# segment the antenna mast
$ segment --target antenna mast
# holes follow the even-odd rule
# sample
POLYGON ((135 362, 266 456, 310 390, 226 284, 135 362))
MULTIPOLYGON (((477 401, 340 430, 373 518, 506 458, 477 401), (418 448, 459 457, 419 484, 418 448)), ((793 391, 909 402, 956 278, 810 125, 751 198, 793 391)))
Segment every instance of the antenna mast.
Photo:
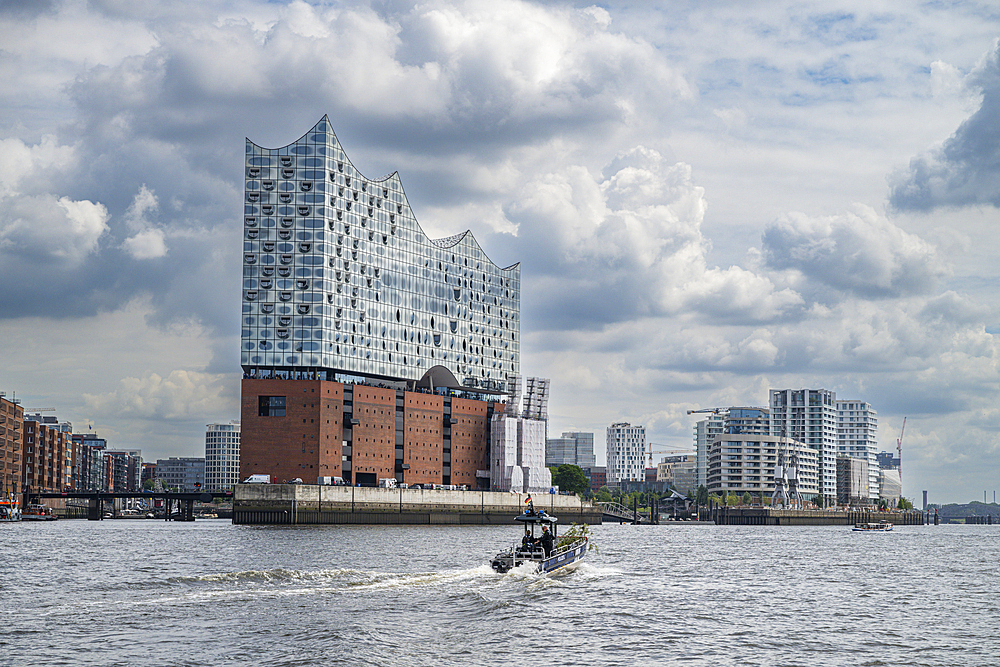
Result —
POLYGON ((897 440, 897 453, 899 461, 899 466, 898 468, 901 481, 901 467, 902 457, 901 453, 903 434, 905 430, 906 417, 904 415, 904 418, 899 438, 897 440))

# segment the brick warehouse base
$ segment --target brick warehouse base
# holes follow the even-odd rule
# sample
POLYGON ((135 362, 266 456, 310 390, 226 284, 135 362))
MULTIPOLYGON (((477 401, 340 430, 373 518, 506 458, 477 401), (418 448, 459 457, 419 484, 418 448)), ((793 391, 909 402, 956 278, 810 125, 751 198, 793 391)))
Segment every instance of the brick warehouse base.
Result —
MULTIPOLYGON (((303 485, 262 484, 258 485, 237 485, 234 495, 233 523, 243 525, 316 525, 320 524, 421 525, 511 525, 514 516, 524 511, 526 495, 483 491, 458 491, 303 485)), ((601 523, 602 514, 599 508, 576 497, 547 494, 533 496, 534 506, 558 517, 562 526, 577 523, 596 525, 601 523)))

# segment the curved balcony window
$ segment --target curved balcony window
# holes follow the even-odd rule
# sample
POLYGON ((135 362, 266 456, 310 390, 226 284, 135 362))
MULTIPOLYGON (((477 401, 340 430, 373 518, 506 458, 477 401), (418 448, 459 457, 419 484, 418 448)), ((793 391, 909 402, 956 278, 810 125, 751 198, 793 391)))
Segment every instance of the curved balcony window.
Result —
POLYGON ((343 211, 337 210, 336 215, 336 216, 338 220, 342 220, 343 218, 343 211))
POLYGON ((304 315, 309 313, 310 307, 308 304, 297 304, 297 312, 304 315))
POLYGON ((256 227, 258 222, 256 216, 245 216, 245 223, 247 227, 256 227))
POLYGON ((249 167, 247 170, 247 174, 249 178, 258 178, 260 174, 260 167, 249 167))
POLYGON ((263 180, 261 183, 261 187, 265 190, 270 191, 274 189, 274 180, 263 180))
POLYGON ((335 182, 336 178, 336 176, 335 172, 331 171, 329 173, 329 179, 331 182, 335 182))
POLYGON ((387 187, 383 187, 383 197, 388 197, 388 189, 387 187))
POLYGON ((366 316, 365 311, 361 311, 359 315, 359 320, 360 322, 364 322, 366 316))
POLYGON ((285 228, 289 228, 293 226, 294 222, 294 218, 290 217, 283 217, 280 221, 280 225, 285 228))
POLYGON ((350 235, 350 225, 345 223, 344 228, 345 235, 350 235))
POLYGON ((279 299, 282 301, 290 301, 292 297, 292 293, 287 291, 283 291, 279 293, 279 299))
POLYGON ((279 193, 279 201, 282 203, 289 203, 292 201, 292 197, 291 193, 279 193))
POLYGON ((262 267, 261 272, 262 276, 266 277, 270 277, 274 275, 274 267, 269 266, 267 267, 262 267))
POLYGON ((398 204, 397 205, 397 213, 402 213, 402 204, 400 203, 398 204))
POLYGON ((357 260, 358 256, 358 252, 356 250, 352 250, 351 252, 352 258, 353 260, 357 260))
POLYGON ((273 285, 273 280, 269 279, 260 279, 260 287, 265 290, 270 289, 273 285))
POLYGON ((345 259, 344 262, 344 267, 345 271, 350 271, 350 261, 345 259))
POLYGON ((297 207, 297 211, 300 216, 308 216, 311 210, 310 206, 304 205, 300 205, 297 207))
POLYGON ((278 229, 278 235, 281 240, 290 240, 292 232, 288 229, 278 229))
POLYGON ((260 197, 260 192, 247 192, 247 200, 250 202, 255 203, 259 201, 260 197))
POLYGON ((344 164, 341 160, 339 163, 338 161, 338 172, 340 172, 342 173, 344 168, 344 164))
POLYGON ((350 176, 346 176, 345 179, 345 185, 348 187, 352 186, 351 185, 351 178, 350 176))
POLYGON ((292 254, 283 254, 279 256, 279 261, 283 264, 287 265, 292 263, 292 254))
POLYGON ((312 181, 302 181, 300 184, 300 189, 304 192, 311 191, 313 185, 312 181))
POLYGON ((290 267, 278 267, 277 272, 280 277, 290 277, 290 267))
POLYGON ((266 303, 261 305, 261 311, 265 314, 269 314, 273 313, 274 308, 274 304, 266 303))
POLYGON ((351 307, 353 308, 357 308, 357 302, 358 302, 357 298, 351 298, 350 303, 351 301, 351 307))
POLYGON ((282 168, 281 173, 282 177, 287 180, 294 178, 295 170, 292 168, 282 168))
POLYGON ((293 162, 293 158, 290 156, 280 156, 279 159, 282 166, 286 167, 291 166, 293 162))
POLYGON ((248 239, 255 240, 259 237, 259 229, 248 229, 246 234, 248 239))
POLYGON ((269 253, 274 251, 275 247, 275 243, 272 241, 266 241, 262 243, 262 247, 263 251, 269 253))
POLYGON ((346 201, 345 207, 347 211, 351 211, 352 209, 352 204, 349 200, 347 203, 346 201))
POLYGON ((282 339, 286 339, 289 337, 289 333, 287 329, 277 329, 276 332, 277 337, 282 339))
POLYGON ((368 287, 372 287, 372 279, 370 278, 366 278, 367 285, 368 287))
POLYGON ((280 326, 285 327, 289 326, 291 323, 291 316, 280 316, 278 320, 280 326))
POLYGON ((373 217, 374 213, 374 211, 373 207, 368 207, 368 215, 369 217, 373 217))
POLYGON ((361 187, 362 192, 366 191, 367 187, 367 182, 363 181, 362 180, 361 187))
POLYGON ((397 235, 396 234, 396 226, 394 225, 393 224, 390 228, 390 234, 393 236, 397 235))
POLYGON ((273 215, 274 211, 274 204, 265 204, 261 206, 261 212, 265 215, 273 215))
POLYGON ((309 252, 312 244, 308 242, 302 242, 300 243, 299 244, 299 251, 303 253, 309 252))
POLYGON ((247 301, 255 301, 257 297, 258 293, 256 290, 248 290, 245 295, 247 301))
POLYGON ((354 202, 358 202, 359 194, 357 191, 354 191, 353 194, 353 200, 354 202))
POLYGON ((308 289, 309 285, 309 281, 304 279, 297 279, 296 282, 296 287, 301 290, 308 289))
POLYGON ((328 303, 332 304, 334 301, 334 294, 330 293, 332 294, 327 294, 327 299, 328 303))
POLYGON ((453 334, 457 332, 458 325, 457 327, 457 321, 452 320, 451 322, 450 320, 450 330, 453 334))
POLYGON ((257 259, 256 255, 252 254, 245 254, 244 257, 244 262, 247 264, 255 264, 257 260, 257 259))

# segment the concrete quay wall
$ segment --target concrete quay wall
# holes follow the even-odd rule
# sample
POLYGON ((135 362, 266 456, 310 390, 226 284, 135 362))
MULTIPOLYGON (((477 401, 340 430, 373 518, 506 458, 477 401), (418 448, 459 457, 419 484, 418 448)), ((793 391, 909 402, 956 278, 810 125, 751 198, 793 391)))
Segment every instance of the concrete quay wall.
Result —
POLYGON ((717 525, 761 525, 784 526, 837 525, 853 525, 857 523, 865 523, 886 521, 895 525, 923 525, 925 521, 923 513, 918 511, 896 512, 884 512, 861 510, 838 511, 820 510, 779 510, 768 508, 712 508, 708 518, 717 525))
MULTIPOLYGON (((362 524, 424 524, 511 525, 514 516, 524 511, 526 495, 496 492, 417 489, 387 489, 366 487, 266 484, 242 484, 235 487, 233 506, 233 523, 245 525, 362 524)), ((561 525, 576 523, 601 524, 601 509, 574 496, 537 494, 532 496, 534 507, 558 517, 561 525)))

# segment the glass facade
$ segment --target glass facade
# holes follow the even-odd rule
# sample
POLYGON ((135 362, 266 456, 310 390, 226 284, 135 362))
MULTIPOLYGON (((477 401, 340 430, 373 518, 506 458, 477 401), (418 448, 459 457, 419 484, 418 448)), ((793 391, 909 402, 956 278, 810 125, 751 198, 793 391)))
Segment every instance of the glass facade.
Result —
POLYGON ((519 374, 520 264, 502 268, 492 263, 469 232, 437 240, 427 238, 412 213, 397 173, 377 179, 367 178, 352 165, 325 117, 295 143, 273 150, 246 141, 241 363, 247 376, 263 377, 306 372, 322 379, 336 379, 335 373, 398 380, 419 380, 434 367, 444 367, 464 386, 500 389, 506 376, 519 374))

